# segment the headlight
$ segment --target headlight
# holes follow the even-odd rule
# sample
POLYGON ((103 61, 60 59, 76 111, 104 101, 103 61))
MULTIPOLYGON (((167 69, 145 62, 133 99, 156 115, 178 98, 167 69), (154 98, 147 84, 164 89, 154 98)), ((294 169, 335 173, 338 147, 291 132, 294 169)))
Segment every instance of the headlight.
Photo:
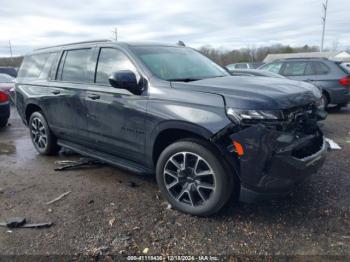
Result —
POLYGON ((232 108, 227 108, 226 113, 227 111, 227 114, 231 120, 238 124, 242 122, 242 121, 248 124, 250 123, 254 123, 262 121, 272 122, 275 121, 282 121, 283 119, 283 112, 278 110, 248 110, 232 108))

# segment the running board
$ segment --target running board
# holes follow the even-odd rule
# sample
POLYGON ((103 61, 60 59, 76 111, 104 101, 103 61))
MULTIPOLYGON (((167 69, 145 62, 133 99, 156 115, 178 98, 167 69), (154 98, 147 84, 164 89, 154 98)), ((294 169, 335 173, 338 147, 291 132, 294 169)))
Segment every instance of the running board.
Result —
POLYGON ((82 155, 90 157, 98 160, 105 163, 136 173, 141 174, 152 174, 155 172, 154 171, 143 166, 132 161, 128 160, 118 157, 105 153, 100 152, 65 140, 58 140, 58 145, 69 149, 82 155))

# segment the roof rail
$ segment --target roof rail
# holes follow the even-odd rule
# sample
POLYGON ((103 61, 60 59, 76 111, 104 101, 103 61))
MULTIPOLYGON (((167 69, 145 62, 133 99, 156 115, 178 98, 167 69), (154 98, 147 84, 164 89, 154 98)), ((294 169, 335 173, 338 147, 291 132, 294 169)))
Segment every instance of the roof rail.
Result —
POLYGON ((82 44, 94 43, 107 42, 112 42, 111 40, 107 39, 98 39, 100 40, 95 40, 83 41, 70 43, 66 44, 62 44, 51 46, 45 47, 34 49, 34 51, 46 49, 50 48, 59 47, 75 45, 82 44))
POLYGON ((320 59, 329 60, 329 58, 325 57, 289 57, 285 58, 279 58, 275 60, 291 60, 306 59, 320 59))

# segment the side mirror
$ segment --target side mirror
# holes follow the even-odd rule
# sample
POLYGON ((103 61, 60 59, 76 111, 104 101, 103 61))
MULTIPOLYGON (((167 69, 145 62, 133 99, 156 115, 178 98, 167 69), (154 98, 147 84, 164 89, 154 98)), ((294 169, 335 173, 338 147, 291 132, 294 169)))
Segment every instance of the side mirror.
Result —
POLYGON ((114 72, 109 78, 109 83, 110 83, 112 87, 117 88, 129 90, 132 93, 136 95, 140 95, 141 94, 143 90, 142 86, 139 85, 137 81, 136 76, 132 71, 128 70, 119 70, 121 71, 114 72))

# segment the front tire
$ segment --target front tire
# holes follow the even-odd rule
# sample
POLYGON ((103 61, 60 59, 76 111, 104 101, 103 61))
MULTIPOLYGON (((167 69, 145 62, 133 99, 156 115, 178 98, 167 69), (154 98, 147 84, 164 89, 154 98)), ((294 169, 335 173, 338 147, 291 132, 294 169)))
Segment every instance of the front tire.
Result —
POLYGON ((232 174, 226 170, 224 163, 219 160, 214 152, 216 152, 209 143, 193 140, 182 140, 174 143, 167 147, 161 154, 157 162, 156 175, 158 185, 163 195, 174 208, 185 213, 200 216, 209 216, 219 211, 226 203, 232 194, 234 187, 232 174))
POLYGON ((29 122, 29 126, 31 139, 34 146, 39 153, 43 155, 53 155, 57 154, 60 148, 57 144, 57 140, 53 133, 52 133, 44 116, 41 112, 34 112, 31 116, 29 122))

